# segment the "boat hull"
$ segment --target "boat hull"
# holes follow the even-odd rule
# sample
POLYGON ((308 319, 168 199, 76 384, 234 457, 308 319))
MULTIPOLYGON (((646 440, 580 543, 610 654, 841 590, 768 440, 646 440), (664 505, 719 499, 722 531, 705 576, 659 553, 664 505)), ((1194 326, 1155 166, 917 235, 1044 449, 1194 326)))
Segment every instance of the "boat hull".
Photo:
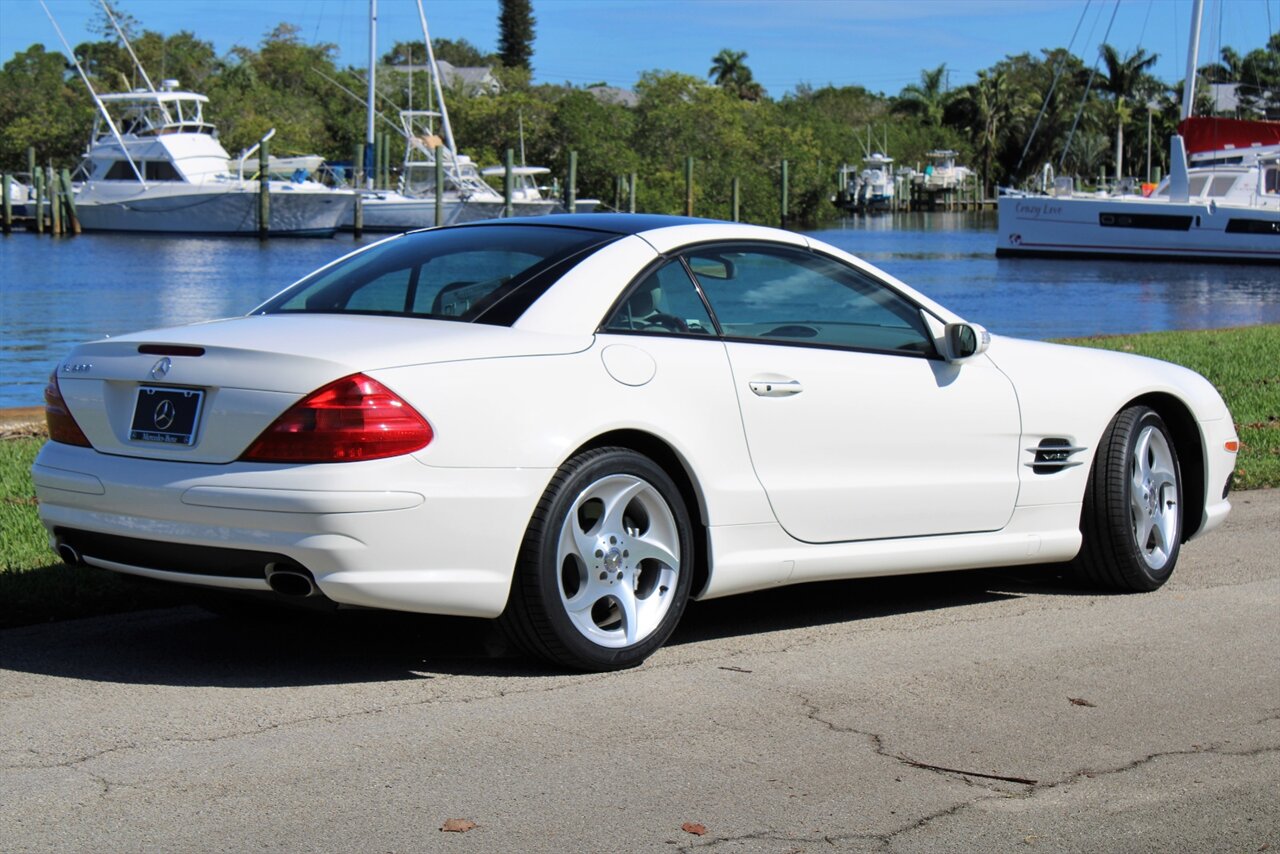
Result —
POLYGON ((1103 257, 1280 264, 1280 210, 1191 202, 1183 203, 1146 199, 1004 196, 998 201, 997 257, 1103 257))
MULTIPOLYGON (((85 231, 101 231, 219 235, 258 235, 258 193, 247 189, 208 190, 194 188, 185 191, 158 194, 153 191, 146 195, 115 200, 100 198, 78 198, 75 211, 85 231)), ((314 192, 299 190, 273 190, 270 194, 269 233, 275 236, 333 236, 352 201, 352 194, 327 190, 314 192)))
MULTIPOLYGON (((435 226, 435 201, 430 198, 416 198, 389 194, 363 198, 362 204, 363 230, 373 232, 399 232, 435 226)), ((504 202, 500 200, 481 200, 463 201, 445 198, 441 224, 446 225, 502 218, 504 214, 504 202)), ((563 205, 553 199, 513 203, 513 216, 521 217, 546 215, 565 212, 563 205)), ((354 229, 354 208, 345 212, 341 225, 344 230, 354 229)), ((578 213, 588 213, 599 203, 594 200, 578 202, 578 213)))

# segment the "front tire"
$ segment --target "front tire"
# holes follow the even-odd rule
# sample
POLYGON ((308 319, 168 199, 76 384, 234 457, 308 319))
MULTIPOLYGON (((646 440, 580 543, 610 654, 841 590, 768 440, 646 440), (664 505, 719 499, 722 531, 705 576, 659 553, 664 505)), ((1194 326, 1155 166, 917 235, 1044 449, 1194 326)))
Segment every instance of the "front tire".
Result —
POLYGON ((521 549, 508 605, 500 620, 508 636, 523 650, 563 667, 592 671, 625 669, 640 664, 667 640, 683 613, 691 587, 694 553, 689 516, 678 488, 662 468, 647 457, 625 448, 604 448, 584 452, 565 463, 554 476, 532 518, 521 549))
POLYGON ((1173 572, 1180 550, 1184 519, 1181 475, 1175 445, 1160 415, 1146 406, 1132 406, 1119 413, 1109 426, 1093 462, 1083 504, 1081 520, 1082 548, 1073 565, 1079 578, 1094 586, 1125 591, 1152 591, 1163 585, 1173 572))

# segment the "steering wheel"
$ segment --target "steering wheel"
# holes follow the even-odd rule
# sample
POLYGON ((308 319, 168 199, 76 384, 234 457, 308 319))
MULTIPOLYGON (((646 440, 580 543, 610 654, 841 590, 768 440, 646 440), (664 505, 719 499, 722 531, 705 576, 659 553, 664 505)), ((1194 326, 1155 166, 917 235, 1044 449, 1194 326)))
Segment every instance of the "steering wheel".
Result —
POLYGON ((638 321, 646 328, 651 327, 658 327, 681 333, 688 331, 688 327, 685 321, 677 316, 670 314, 660 312, 656 312, 638 321))

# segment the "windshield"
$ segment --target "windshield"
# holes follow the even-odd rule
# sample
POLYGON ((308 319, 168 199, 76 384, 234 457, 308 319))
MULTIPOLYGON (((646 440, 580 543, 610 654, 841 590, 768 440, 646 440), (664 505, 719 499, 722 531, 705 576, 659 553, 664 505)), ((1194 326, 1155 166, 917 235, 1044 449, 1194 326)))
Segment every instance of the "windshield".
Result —
MULTIPOLYGON (((526 306, 587 251, 617 239, 617 235, 586 230, 528 225, 492 226, 427 230, 383 242, 309 276, 260 306, 254 313, 354 313, 475 321, 508 297, 527 286, 537 291, 530 299, 517 300, 526 306)), ((509 312, 502 312, 502 324, 515 321, 509 312)))

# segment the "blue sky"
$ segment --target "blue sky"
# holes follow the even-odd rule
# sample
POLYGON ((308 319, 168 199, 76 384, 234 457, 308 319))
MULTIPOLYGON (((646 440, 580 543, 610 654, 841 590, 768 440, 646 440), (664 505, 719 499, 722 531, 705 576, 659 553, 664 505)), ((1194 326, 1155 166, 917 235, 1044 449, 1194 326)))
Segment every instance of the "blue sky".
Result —
MULTIPOLYGON (((669 69, 705 77, 712 57, 723 47, 748 51, 747 63, 772 96, 779 97, 800 83, 856 85, 891 94, 919 78, 920 70, 947 63, 952 87, 973 81, 976 72, 1009 54, 1067 45, 1083 16, 1073 51, 1092 63, 1118 0, 532 0, 537 21, 534 62, 536 82, 585 84, 600 81, 629 88, 644 70, 669 69)), ((304 39, 338 44, 340 64, 365 65, 368 47, 368 0, 117 0, 143 27, 169 34, 185 28, 212 42, 220 55, 235 45, 254 46, 282 20, 299 26, 304 39)), ((1122 0, 1108 41, 1127 52, 1139 45, 1161 56, 1154 72, 1171 83, 1183 77, 1192 0, 1122 0)), ((1243 53, 1265 44, 1268 33, 1280 28, 1280 0, 1206 0, 1200 57, 1202 65, 1228 44, 1243 53)), ((496 48, 498 0, 425 0, 431 36, 467 40, 486 50, 496 48)), ((57 39, 37 0, 0 0, 0 62, 37 41, 55 48, 57 39)), ((421 37, 414 0, 379 0, 379 53, 396 41, 421 37)), ((46 0, 72 44, 93 38, 85 26, 95 18, 96 0, 46 0)))

